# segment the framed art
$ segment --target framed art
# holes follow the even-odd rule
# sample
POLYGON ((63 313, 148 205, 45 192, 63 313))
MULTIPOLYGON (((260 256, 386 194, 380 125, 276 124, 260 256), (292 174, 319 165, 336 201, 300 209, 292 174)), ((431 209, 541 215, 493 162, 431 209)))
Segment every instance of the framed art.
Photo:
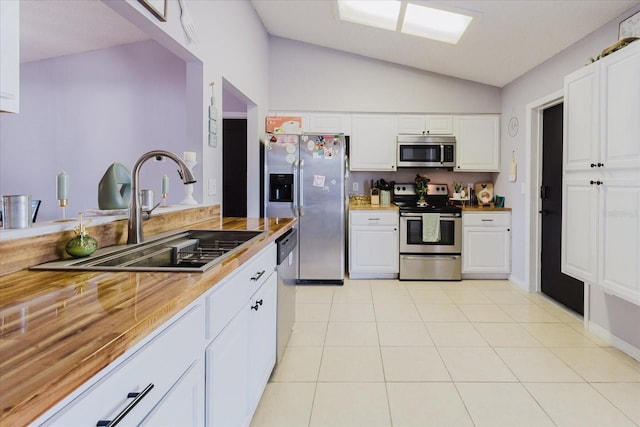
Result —
POLYGON ((167 21, 167 0, 137 0, 158 19, 163 22, 167 21))
POLYGON ((619 40, 621 40, 630 37, 640 37, 640 10, 633 15, 622 21, 619 25, 619 40))

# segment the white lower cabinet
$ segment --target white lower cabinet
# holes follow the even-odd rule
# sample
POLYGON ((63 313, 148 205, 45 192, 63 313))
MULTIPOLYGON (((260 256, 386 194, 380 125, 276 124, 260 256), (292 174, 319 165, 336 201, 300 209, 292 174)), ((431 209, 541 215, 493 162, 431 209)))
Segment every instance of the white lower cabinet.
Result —
POLYGON ((193 303, 173 320, 162 326, 141 344, 127 353, 55 407, 35 421, 33 425, 70 427, 79 426, 105 426, 121 417, 118 425, 129 426, 139 425, 176 427, 211 426, 237 427, 248 426, 275 364, 276 353, 277 299, 276 246, 271 244, 193 303))
POLYGON ((99 378, 82 393, 61 409, 37 424, 48 426, 96 426, 106 425, 116 419, 121 418, 120 425, 126 426, 143 425, 191 426, 204 424, 204 377, 202 373, 202 345, 204 341, 204 307, 200 303, 170 324, 143 346, 105 373, 101 373, 99 378))
POLYGON ((224 308, 239 306, 231 321, 223 327, 206 350, 207 426, 230 427, 248 426, 275 364, 276 352, 277 277, 275 272, 276 256, 275 244, 255 256, 253 260, 237 272, 208 297, 211 330, 217 331, 221 320, 216 314, 224 308))
POLYGON ((398 276, 399 270, 399 234, 398 229, 399 217, 398 212, 394 211, 364 210, 360 211, 349 211, 349 278, 394 278, 398 276))
POLYGON ((250 420, 249 403, 249 358, 250 314, 248 309, 243 309, 236 315, 220 334, 206 350, 207 405, 208 409, 207 426, 247 426, 250 420))
POLYGON ((271 274, 259 290, 255 293, 250 302, 250 343, 249 347, 250 355, 250 374, 249 389, 250 395, 249 402, 252 414, 256 409, 275 364, 276 354, 277 295, 277 274, 271 274))
POLYGON ((491 277, 500 278, 506 277, 511 271, 511 212, 463 212, 463 243, 462 256, 463 264, 462 268, 463 278, 487 278, 491 277))

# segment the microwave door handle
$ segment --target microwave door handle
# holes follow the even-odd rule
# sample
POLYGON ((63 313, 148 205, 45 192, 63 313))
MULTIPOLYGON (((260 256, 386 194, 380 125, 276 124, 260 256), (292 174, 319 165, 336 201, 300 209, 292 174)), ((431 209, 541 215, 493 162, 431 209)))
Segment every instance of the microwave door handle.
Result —
POLYGON ((444 154, 444 144, 440 144, 440 161, 441 165, 444 164, 444 159, 445 161, 444 154))
MULTIPOLYGON (((292 208, 294 216, 294 217, 298 217, 299 216, 297 196, 299 191, 300 182, 294 179, 294 191, 292 204, 292 208)), ((298 160, 293 161, 293 170, 294 178, 298 178, 298 160)))
POLYGON ((299 203, 299 216, 303 216, 304 214, 304 205, 303 207, 304 200, 304 196, 303 192, 304 186, 304 159, 301 159, 299 165, 299 200, 298 205, 299 203))

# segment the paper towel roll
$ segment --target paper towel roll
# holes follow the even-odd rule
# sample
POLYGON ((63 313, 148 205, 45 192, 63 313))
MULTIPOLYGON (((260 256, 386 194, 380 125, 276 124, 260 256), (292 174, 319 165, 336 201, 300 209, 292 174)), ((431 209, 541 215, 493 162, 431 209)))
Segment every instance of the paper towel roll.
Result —
POLYGON ((512 158, 509 171, 509 181, 514 183, 517 179, 517 164, 515 158, 515 153, 512 153, 512 158))

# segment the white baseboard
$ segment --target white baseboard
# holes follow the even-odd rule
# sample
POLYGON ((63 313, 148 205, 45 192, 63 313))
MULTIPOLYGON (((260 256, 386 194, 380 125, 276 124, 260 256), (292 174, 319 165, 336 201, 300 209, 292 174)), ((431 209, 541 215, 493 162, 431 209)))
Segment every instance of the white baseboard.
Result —
POLYGON ((614 335, 609 331, 594 322, 589 321, 587 322, 588 330, 617 348, 636 360, 640 362, 640 349, 620 338, 614 335))
POLYGON ((515 276, 511 275, 508 278, 508 280, 515 284, 522 290, 526 292, 531 292, 529 289, 527 284, 523 281, 514 277, 515 276))

